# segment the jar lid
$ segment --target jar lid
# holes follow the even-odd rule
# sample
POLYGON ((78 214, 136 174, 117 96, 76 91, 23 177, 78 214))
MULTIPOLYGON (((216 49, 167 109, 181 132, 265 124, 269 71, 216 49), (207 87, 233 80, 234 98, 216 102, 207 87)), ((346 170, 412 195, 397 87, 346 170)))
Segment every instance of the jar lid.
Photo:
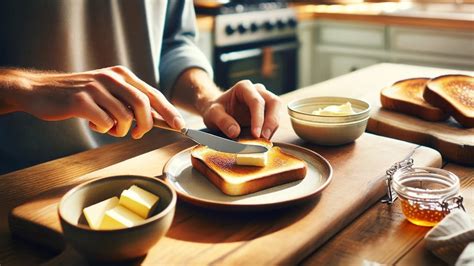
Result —
POLYGON ((432 201, 440 201, 453 197, 459 193, 460 185, 459 178, 453 173, 442 169, 427 167, 412 167, 408 168, 400 169, 393 174, 393 188, 398 195, 408 199, 432 201))

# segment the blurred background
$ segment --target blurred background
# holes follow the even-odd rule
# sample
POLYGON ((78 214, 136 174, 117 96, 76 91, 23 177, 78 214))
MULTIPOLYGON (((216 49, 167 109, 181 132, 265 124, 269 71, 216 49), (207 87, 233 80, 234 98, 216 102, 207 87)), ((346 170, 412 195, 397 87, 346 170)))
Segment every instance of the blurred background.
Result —
POLYGON ((297 0, 293 1, 271 0, 246 1, 242 0, 194 0, 196 9, 200 34, 199 45, 214 65, 217 73, 215 82, 224 87, 239 79, 247 78, 263 83, 275 93, 280 94, 332 78, 381 62, 388 62, 458 69, 474 69, 474 0, 387 1, 329 0, 323 1, 297 0))

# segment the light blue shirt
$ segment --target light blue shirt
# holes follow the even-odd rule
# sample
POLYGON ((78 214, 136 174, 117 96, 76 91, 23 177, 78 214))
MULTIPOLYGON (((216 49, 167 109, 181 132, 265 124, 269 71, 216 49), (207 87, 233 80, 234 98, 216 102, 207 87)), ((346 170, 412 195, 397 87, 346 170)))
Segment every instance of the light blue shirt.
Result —
MULTIPOLYGON (((187 68, 196 67, 204 69, 212 76, 212 68, 205 56, 196 46, 196 19, 192 0, 10 0, 2 2, 3 9, 0 13, 0 31, 5 40, 0 43, 0 65, 70 72, 78 72, 116 65, 124 65, 131 69, 136 75, 161 91, 169 98, 172 92, 172 86, 179 75, 187 68)), ((0 173, 14 169, 21 168, 100 146, 120 139, 93 132, 88 128, 87 121, 72 119, 65 121, 51 122, 41 121, 23 112, 0 116, 0 173)))

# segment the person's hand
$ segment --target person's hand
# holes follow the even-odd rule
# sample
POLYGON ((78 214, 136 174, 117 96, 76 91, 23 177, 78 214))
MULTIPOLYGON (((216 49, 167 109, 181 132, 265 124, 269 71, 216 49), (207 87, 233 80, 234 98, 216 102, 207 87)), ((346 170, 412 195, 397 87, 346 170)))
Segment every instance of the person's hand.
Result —
POLYGON ((230 138, 235 138, 240 134, 241 126, 251 126, 251 133, 256 138, 261 137, 270 139, 278 127, 282 105, 281 101, 277 96, 270 92, 261 84, 254 84, 248 80, 244 80, 237 83, 231 88, 207 104, 202 114, 206 127, 219 129, 230 138))
POLYGON ((184 128, 184 121, 179 113, 166 99, 161 93, 141 80, 128 69, 121 66, 116 66, 87 72, 68 74, 62 74, 46 72, 32 72, 20 73, 27 88, 16 99, 17 110, 29 113, 41 119, 51 121, 62 120, 75 117, 87 119, 91 128, 98 132, 120 137, 125 136, 128 132, 135 118, 136 126, 132 131, 132 137, 136 139, 140 138, 153 127, 152 114, 155 110, 171 127, 178 129, 184 128))

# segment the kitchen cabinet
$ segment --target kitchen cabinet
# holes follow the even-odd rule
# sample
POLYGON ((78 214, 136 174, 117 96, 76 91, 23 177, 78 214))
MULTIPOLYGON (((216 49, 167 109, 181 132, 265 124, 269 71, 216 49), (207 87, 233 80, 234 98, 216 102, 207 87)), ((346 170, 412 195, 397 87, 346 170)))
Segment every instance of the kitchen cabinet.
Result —
POLYGON ((316 32, 317 36, 318 45, 330 45, 347 46, 371 49, 385 49, 385 30, 384 26, 361 23, 353 23, 330 21, 325 21, 323 20, 318 23, 316 32))
POLYGON ((369 53, 364 54, 364 53, 357 54, 353 53, 355 51, 340 51, 336 50, 332 51, 326 51, 322 52, 319 49, 319 59, 317 63, 318 67, 318 71, 316 77, 318 77, 322 80, 328 77, 335 77, 358 70, 365 67, 385 61, 382 57, 378 57, 373 55, 369 53))
POLYGON ((386 46, 386 28, 382 25, 376 25, 361 23, 351 23, 325 20, 317 21, 315 29, 315 34, 313 50, 313 59, 314 65, 313 78, 312 82, 315 83, 348 73, 377 63, 388 61, 388 57, 386 46))
MULTIPOLYGON (((328 20, 318 20, 313 22, 312 51, 305 56, 300 56, 300 66, 311 65, 304 71, 311 71, 311 75, 306 74, 299 74, 305 79, 306 83, 316 83, 354 71, 367 66, 382 62, 389 62, 457 69, 474 69, 474 32, 468 31, 460 31, 449 29, 438 29, 422 27, 407 27, 359 22, 328 20)), ((309 35, 309 33, 301 30, 300 34, 309 35)))
POLYGON ((313 71, 313 56, 314 34, 314 29, 316 25, 315 21, 309 20, 311 21, 304 21, 298 24, 297 32, 299 45, 298 56, 298 70, 297 74, 298 84, 299 88, 304 87, 314 84, 312 76, 313 71))
POLYGON ((388 43, 391 54, 391 61, 393 62, 417 65, 471 70, 474 69, 474 32, 448 30, 401 27, 393 26, 388 29, 388 43))
POLYGON ((389 28, 389 40, 390 48, 394 51, 431 54, 453 56, 467 56, 473 58, 474 56, 474 32, 461 32, 448 30, 430 29, 411 28, 405 27, 398 27, 394 26, 389 28))

